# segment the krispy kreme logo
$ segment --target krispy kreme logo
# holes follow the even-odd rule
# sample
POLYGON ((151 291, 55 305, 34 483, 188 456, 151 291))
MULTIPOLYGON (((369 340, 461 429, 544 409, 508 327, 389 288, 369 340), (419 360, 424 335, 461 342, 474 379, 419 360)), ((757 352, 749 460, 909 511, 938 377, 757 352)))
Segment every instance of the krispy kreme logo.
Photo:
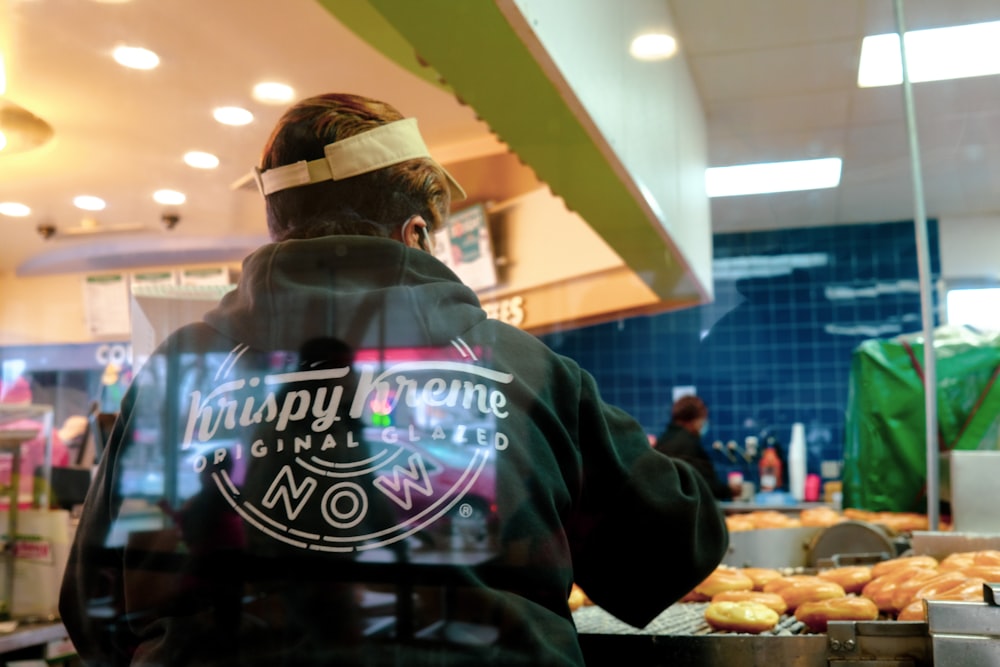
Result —
POLYGON ((302 549, 339 552, 361 551, 388 545, 431 526, 445 514, 460 509, 471 494, 492 496, 494 457, 510 445, 502 426, 510 411, 504 389, 514 376, 482 366, 471 347, 456 339, 453 353, 440 358, 400 360, 312 370, 240 375, 238 361, 247 348, 237 347, 218 371, 214 388, 191 392, 181 448, 193 472, 207 476, 246 522, 272 538, 302 549), (391 522, 370 520, 376 507, 392 509, 391 522))

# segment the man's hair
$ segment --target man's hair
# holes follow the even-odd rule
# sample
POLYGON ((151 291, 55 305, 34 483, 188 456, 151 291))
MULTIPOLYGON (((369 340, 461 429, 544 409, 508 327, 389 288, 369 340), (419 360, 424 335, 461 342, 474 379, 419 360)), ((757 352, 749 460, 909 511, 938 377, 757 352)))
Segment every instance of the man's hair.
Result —
MULTIPOLYGON (((424 218, 432 232, 440 227, 449 212, 450 194, 446 177, 441 168, 430 159, 417 158, 338 181, 326 181, 275 192, 266 197, 268 229, 272 240, 301 239, 330 235, 353 234, 388 237, 412 216, 418 214, 424 218)), ((346 94, 327 94, 304 99, 288 109, 277 124, 263 151, 261 171, 298 162, 323 158, 326 145, 403 118, 402 114, 389 104, 361 96, 346 94)))
POLYGON ((707 417, 708 410, 704 402, 696 396, 692 395, 687 395, 680 398, 673 404, 671 417, 672 421, 683 423, 689 423, 701 418, 707 417))

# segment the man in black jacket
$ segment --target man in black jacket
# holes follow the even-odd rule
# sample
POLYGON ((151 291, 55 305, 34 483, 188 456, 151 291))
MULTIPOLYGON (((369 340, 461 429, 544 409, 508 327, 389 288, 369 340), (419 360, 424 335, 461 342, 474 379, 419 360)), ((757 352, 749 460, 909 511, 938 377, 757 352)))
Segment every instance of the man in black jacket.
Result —
POLYGON ((474 293, 430 253, 429 235, 445 223, 451 200, 465 195, 448 173, 431 159, 415 124, 384 102, 333 93, 305 100, 285 112, 264 151, 258 182, 266 201, 271 242, 246 258, 239 284, 204 320, 175 331, 145 363, 128 391, 86 503, 64 578, 60 609, 71 638, 84 660, 91 665, 581 665, 582 657, 567 599, 574 581, 599 605, 632 625, 643 626, 699 582, 720 562, 728 542, 724 522, 705 482, 692 467, 651 451, 641 426, 627 414, 603 402, 590 374, 521 330, 487 318, 474 293))
POLYGON ((673 457, 684 461, 692 466, 701 474, 712 490, 713 495, 720 500, 732 500, 733 494, 727 484, 720 479, 710 458, 702 445, 702 436, 708 425, 708 408, 698 396, 688 395, 679 398, 672 406, 671 417, 665 430, 653 445, 656 450, 673 457))

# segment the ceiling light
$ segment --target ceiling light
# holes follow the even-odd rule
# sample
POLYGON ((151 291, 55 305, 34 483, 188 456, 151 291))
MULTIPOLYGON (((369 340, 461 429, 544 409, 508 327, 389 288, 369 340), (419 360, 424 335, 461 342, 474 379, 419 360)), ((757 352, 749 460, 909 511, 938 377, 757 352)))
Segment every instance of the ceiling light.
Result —
POLYGON ((172 190, 165 189, 156 191, 153 195, 153 198, 157 203, 165 205, 180 205, 186 202, 186 197, 183 193, 172 190))
POLYGON ((82 195, 74 198, 73 203, 78 208, 89 211, 102 211, 106 206, 105 201, 99 197, 86 195, 82 195))
POLYGON ((256 101, 267 104, 284 104, 290 102, 294 96, 294 90, 288 85, 276 82, 262 82, 254 86, 252 96, 256 101))
MULTIPOLYGON (((1000 73, 1000 50, 996 46, 1000 41, 1000 21, 906 32, 905 40, 909 80, 919 82, 983 76, 1000 73)), ((902 84, 902 71, 898 33, 866 36, 863 41, 858 73, 858 87, 868 87, 902 84)))
POLYGON ((668 59, 677 53, 677 42, 673 36, 662 33, 649 33, 638 36, 631 42, 630 53, 634 58, 647 61, 668 59))
POLYGON ((831 188, 839 185, 841 173, 842 161, 839 157, 809 160, 752 164, 712 168, 707 169, 705 174, 706 192, 709 197, 719 197, 831 188))
POLYGON ((31 214, 31 209, 27 206, 21 203, 13 202, 0 202, 0 215, 11 217, 25 217, 31 214))
POLYGON ((206 152, 196 151, 192 151, 184 154, 184 161, 191 167, 202 169, 213 169, 219 166, 219 158, 212 154, 206 152))
POLYGON ((0 134, 4 138, 0 142, 0 152, 7 154, 24 151, 39 147, 51 139, 53 135, 53 128, 42 119, 16 104, 7 100, 0 99, 0 134))
POLYGON ((158 66, 160 60, 157 54, 147 49, 139 47, 120 46, 114 49, 113 55, 114 59, 121 65, 134 69, 145 70, 149 70, 158 66))
POLYGON ((219 107, 213 110, 213 116, 217 122, 227 125, 238 126, 249 124, 254 119, 253 114, 249 111, 239 107, 230 106, 226 107, 219 107))

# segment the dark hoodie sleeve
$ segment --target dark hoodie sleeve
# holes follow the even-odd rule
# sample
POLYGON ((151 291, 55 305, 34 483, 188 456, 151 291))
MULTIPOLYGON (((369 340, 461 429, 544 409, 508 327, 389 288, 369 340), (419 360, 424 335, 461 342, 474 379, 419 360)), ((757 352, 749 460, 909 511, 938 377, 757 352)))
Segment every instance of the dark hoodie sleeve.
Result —
POLYGON ((114 511, 113 469, 124 447, 123 442, 135 392, 130 389, 123 402, 121 415, 116 422, 89 490, 75 534, 61 586, 59 608, 61 619, 77 652, 87 665, 96 666, 130 664, 128 632, 118 607, 122 599, 122 551, 108 545, 114 511))
POLYGON ((579 433, 583 470, 583 481, 578 513, 572 535, 574 579, 597 605, 624 621, 641 628, 699 583, 721 562, 729 543, 723 515, 706 481, 693 467, 679 460, 664 456, 651 448, 642 427, 628 414, 601 401, 593 378, 581 370, 579 433))

